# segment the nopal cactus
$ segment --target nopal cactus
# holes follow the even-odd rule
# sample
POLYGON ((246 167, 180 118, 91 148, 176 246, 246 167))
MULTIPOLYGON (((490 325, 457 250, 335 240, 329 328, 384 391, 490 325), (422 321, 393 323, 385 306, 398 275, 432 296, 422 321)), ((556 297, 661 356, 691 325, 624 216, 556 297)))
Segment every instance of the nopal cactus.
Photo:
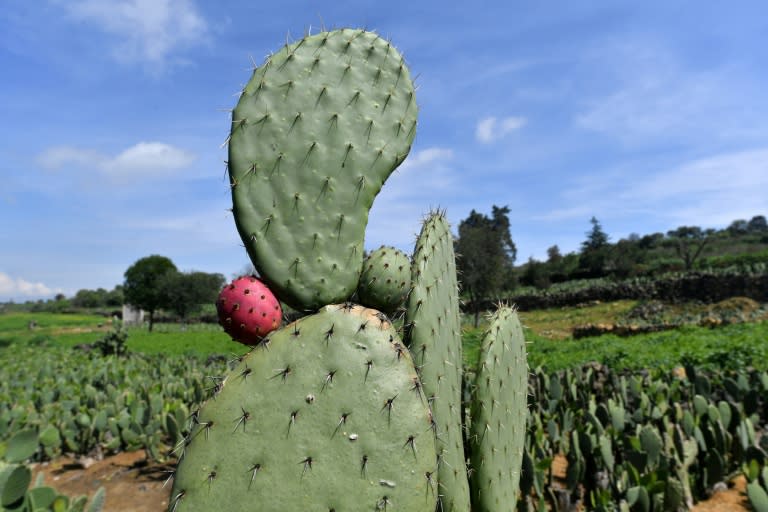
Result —
POLYGON ((469 490, 463 444, 462 425, 462 355, 460 315, 453 239, 447 219, 442 212, 436 211, 429 215, 423 225, 415 247, 412 266, 412 289, 409 295, 406 308, 406 322, 407 342, 416 362, 433 412, 439 464, 438 478, 441 483, 441 510, 448 512, 468 511, 470 507, 469 490))
POLYGON ((434 510, 437 495, 435 445, 429 427, 429 409, 412 361, 388 320, 373 310, 350 304, 328 306, 270 335, 259 347, 245 356, 222 384, 220 392, 195 415, 195 425, 184 449, 171 496, 171 511, 194 511, 227 510, 293 511, 434 510))
MULTIPOLYGON (((369 210, 383 183, 408 154, 415 132, 417 111, 412 80, 401 56, 390 43, 367 31, 344 29, 306 37, 284 47, 254 71, 233 112, 228 161, 236 225, 259 275, 279 300, 308 315, 263 337, 264 330, 256 331, 255 345, 215 387, 216 395, 193 414, 191 431, 179 445, 181 453, 169 502, 169 511, 232 510, 347 512, 360 511, 467 512, 498 499, 477 486, 471 505, 463 434, 469 426, 463 423, 461 322, 452 234, 444 212, 433 212, 425 221, 410 263, 404 253, 387 247, 373 252, 363 268, 363 238, 369 210), (385 314, 395 310, 406 295, 403 342, 385 314), (347 301, 354 295, 373 310, 347 301)), ((483 376, 510 384, 500 395, 477 394, 481 409, 512 396, 525 396, 525 382, 514 376, 525 375, 525 357, 516 352, 513 359, 502 353, 504 376, 495 375, 496 368, 480 368, 483 376)), ((499 440, 511 459, 509 466, 494 458, 492 469, 514 477, 523 453, 505 440, 499 440)), ((235 323, 234 304, 240 304, 236 286, 218 306, 235 323)), ((487 343, 488 357, 495 357, 506 343, 487 343)), ((516 480, 507 477, 510 495, 516 492, 516 480)), ((500 329, 511 330, 505 311, 500 329)))
POLYGON ((284 302, 299 310, 313 310, 327 304, 346 301, 356 289, 362 267, 364 233, 371 205, 385 180, 408 155, 415 133, 417 110, 413 84, 403 58, 391 44, 371 32, 344 29, 306 37, 284 47, 254 71, 233 112, 228 164, 236 225, 252 261, 261 276, 284 302))
POLYGON ((520 479, 526 432, 528 367, 523 331, 515 309, 501 306, 492 316, 482 342, 474 389, 475 397, 472 403, 470 436, 472 472, 471 483, 473 499, 473 511, 482 512, 496 511, 505 504, 515 503, 520 479))

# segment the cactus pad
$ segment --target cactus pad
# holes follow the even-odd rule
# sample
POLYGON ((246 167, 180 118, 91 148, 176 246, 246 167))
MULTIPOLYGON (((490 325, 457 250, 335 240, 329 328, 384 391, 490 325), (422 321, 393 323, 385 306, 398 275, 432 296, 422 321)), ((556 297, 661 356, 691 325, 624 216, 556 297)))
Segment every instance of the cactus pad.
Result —
POLYGON ((386 179, 407 156, 415 134, 417 110, 413 85, 403 58, 391 44, 371 32, 345 29, 308 36, 282 48, 254 71, 233 112, 228 161, 236 225, 256 270, 280 299, 299 310, 314 310, 326 304, 344 301, 355 292, 362 267, 364 234, 372 202, 386 179))
POLYGON ((472 474, 471 480, 473 511, 482 512, 496 511, 516 503, 525 445, 527 410, 527 377, 528 369, 523 331, 515 310, 509 307, 500 307, 493 315, 483 339, 476 379, 475 396, 471 412, 472 422, 470 435, 472 474))
POLYGON ((393 247, 383 246, 369 254, 365 260, 358 290, 358 298, 362 304, 382 311, 388 314, 392 313, 402 304, 410 288, 411 281, 409 257, 402 251, 393 247))
POLYGON ((470 510, 469 491, 463 445, 462 426, 462 353, 460 315, 453 238, 446 217, 441 212, 433 212, 424 223, 416 244, 411 270, 412 284, 406 307, 407 340, 432 408, 437 445, 441 510, 445 512, 466 512, 470 510))
POLYGON ((195 422, 178 467, 169 507, 173 512, 223 510, 347 512, 386 510, 434 510, 437 493, 434 439, 431 432, 427 401, 409 354, 399 342, 391 324, 377 311, 348 304, 328 306, 275 332, 242 359, 224 381, 220 392, 194 415, 195 422))

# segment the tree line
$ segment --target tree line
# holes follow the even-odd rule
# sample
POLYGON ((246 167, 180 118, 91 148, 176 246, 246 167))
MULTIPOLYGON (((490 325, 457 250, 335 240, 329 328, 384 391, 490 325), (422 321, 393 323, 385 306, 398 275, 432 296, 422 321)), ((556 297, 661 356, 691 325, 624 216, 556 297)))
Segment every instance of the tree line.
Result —
POLYGON ((768 223, 765 216, 758 215, 749 220, 735 220, 724 230, 706 229, 696 226, 681 226, 663 233, 655 233, 643 236, 633 234, 613 244, 596 216, 590 219, 590 227, 578 251, 562 254, 557 244, 547 248, 547 260, 540 261, 530 257, 523 265, 515 266, 517 251, 510 232, 509 208, 493 205, 490 217, 472 210, 467 218, 460 222, 455 243, 459 279, 463 294, 474 307, 475 322, 477 326, 482 302, 505 296, 520 286, 529 286, 543 289, 553 284, 577 279, 647 277, 674 270, 689 271, 702 264, 706 253, 708 263, 733 262, 736 253, 749 253, 753 256, 768 262, 768 223))

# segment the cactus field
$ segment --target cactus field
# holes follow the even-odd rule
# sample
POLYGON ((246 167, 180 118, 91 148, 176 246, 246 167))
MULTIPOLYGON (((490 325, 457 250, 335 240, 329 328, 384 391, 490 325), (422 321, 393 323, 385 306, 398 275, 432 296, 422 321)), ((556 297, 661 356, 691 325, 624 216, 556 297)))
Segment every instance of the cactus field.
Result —
POLYGON ((759 512, 768 508, 768 354, 762 310, 740 322, 714 321, 624 338, 612 336, 557 339, 524 326, 538 324, 534 313, 519 313, 514 304, 494 304, 481 330, 467 330, 463 324, 453 231, 444 209, 427 210, 410 255, 389 246, 365 254, 365 235, 370 207, 390 175, 406 160, 416 133, 418 110, 415 88, 406 61, 392 43, 367 30, 339 29, 290 41, 254 67, 234 106, 226 144, 234 226, 258 275, 239 277, 222 289, 216 306, 221 327, 199 325, 148 333, 88 317, 79 319, 91 327, 80 329, 64 317, 10 318, 0 332, 0 505, 3 510, 102 510, 105 498, 101 488, 90 498, 64 498, 33 475, 28 465, 74 459, 76 465, 142 451, 149 471, 164 482, 166 495, 157 507, 172 512, 214 511, 415 512, 607 511, 668 512, 690 509, 739 476, 746 484, 745 499, 759 512))

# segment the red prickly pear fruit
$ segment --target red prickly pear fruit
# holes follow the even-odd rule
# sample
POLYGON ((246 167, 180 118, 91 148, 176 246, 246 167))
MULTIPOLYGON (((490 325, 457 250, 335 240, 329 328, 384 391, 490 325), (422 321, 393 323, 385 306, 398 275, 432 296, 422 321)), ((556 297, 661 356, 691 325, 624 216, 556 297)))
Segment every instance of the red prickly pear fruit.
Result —
POLYGON ((282 320, 282 311, 279 301, 265 284, 254 276, 242 276, 225 286, 220 293, 216 303, 219 322, 227 333, 236 341, 248 345, 257 345, 262 338, 279 327, 282 320))

